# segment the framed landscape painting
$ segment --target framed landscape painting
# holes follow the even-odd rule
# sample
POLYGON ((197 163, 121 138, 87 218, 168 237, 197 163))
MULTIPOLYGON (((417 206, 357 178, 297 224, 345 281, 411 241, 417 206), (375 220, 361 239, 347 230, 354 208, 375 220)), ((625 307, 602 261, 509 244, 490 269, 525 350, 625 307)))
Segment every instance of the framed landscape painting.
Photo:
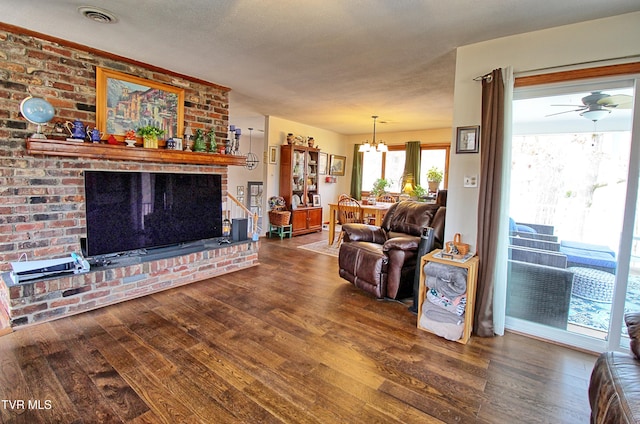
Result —
POLYGON ((183 133, 184 111, 184 90, 180 88, 119 72, 96 67, 96 119, 98 130, 106 135, 113 135, 122 142, 125 133, 129 130, 136 130, 141 127, 151 125, 164 130, 163 138, 181 137, 183 133))
POLYGON ((330 175, 339 176, 345 176, 345 167, 346 157, 344 156, 331 154, 330 159, 330 175))

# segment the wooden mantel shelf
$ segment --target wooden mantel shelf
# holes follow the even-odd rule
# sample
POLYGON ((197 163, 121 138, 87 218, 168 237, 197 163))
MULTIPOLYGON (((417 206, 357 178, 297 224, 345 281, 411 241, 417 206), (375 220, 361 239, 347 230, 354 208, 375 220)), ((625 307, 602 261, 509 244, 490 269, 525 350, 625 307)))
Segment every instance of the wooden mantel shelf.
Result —
POLYGON ((246 156, 228 155, 160 149, 151 149, 139 147, 128 147, 121 145, 116 145, 70 141, 51 139, 41 139, 27 138, 27 153, 34 155, 38 154, 56 156, 93 158, 94 159, 124 160, 142 162, 190 164, 209 165, 242 166, 246 165, 246 156))

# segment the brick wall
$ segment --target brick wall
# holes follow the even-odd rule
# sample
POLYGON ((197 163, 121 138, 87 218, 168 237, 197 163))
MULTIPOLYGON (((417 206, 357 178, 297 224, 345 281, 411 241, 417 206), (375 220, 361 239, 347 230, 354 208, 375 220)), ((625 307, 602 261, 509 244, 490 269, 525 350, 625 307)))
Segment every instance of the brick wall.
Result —
MULTIPOLYGON (((206 130, 214 128, 218 137, 226 138, 228 122, 228 95, 229 89, 59 40, 49 38, 0 23, 0 272, 8 271, 12 261, 56 258, 80 251, 80 238, 86 236, 84 202, 83 171, 88 169, 214 173, 222 174, 222 192, 227 192, 227 166, 141 163, 136 162, 45 156, 32 156, 26 153, 26 138, 37 129, 20 115, 19 103, 30 94, 46 98, 57 109, 53 122, 79 119, 86 125, 95 126, 95 66, 111 69, 183 88, 185 92, 185 125, 206 130)), ((0 307, 8 313, 14 326, 46 320, 87 310, 257 264, 257 243, 248 243, 176 258, 113 270, 99 270, 86 274, 24 284, 10 289, 0 281, 0 307)))
POLYGON ((219 138, 226 138, 228 121, 228 95, 229 89, 126 60, 59 40, 48 40, 27 31, 4 25, 0 27, 0 271, 9 270, 9 262, 18 260, 23 254, 29 259, 45 259, 80 250, 79 239, 85 234, 83 186, 82 171, 86 169, 113 169, 219 173, 223 175, 223 193, 226 193, 226 180, 227 168, 223 166, 163 165, 129 162, 51 157, 34 157, 26 154, 26 138, 37 129, 20 116, 19 103, 30 94, 46 98, 56 108, 56 116, 52 122, 79 119, 86 125, 95 126, 95 66, 111 69, 179 87, 185 90, 185 123, 194 129, 201 128, 207 131, 214 127, 219 138))

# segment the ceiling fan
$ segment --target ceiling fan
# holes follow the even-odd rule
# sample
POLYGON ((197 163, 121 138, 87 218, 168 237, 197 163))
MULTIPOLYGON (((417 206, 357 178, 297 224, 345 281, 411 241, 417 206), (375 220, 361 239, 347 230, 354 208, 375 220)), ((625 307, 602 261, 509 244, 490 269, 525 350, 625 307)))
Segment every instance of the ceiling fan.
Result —
POLYGON ((581 99, 583 105, 565 105, 561 104, 552 106, 577 107, 577 109, 570 110, 547 115, 547 117, 574 112, 579 112, 579 115, 595 122, 605 117, 614 109, 631 109, 633 96, 622 94, 611 95, 600 91, 594 91, 581 99))

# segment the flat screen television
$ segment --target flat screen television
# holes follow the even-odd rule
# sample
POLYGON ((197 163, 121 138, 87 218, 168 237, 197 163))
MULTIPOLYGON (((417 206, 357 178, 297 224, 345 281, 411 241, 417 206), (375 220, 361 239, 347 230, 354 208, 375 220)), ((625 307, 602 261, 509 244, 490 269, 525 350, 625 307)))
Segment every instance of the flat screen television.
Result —
POLYGON ((209 174, 100 171, 84 171, 87 234, 85 254, 90 257, 182 244, 199 240, 221 237, 222 233, 222 219, 221 174, 209 174))

